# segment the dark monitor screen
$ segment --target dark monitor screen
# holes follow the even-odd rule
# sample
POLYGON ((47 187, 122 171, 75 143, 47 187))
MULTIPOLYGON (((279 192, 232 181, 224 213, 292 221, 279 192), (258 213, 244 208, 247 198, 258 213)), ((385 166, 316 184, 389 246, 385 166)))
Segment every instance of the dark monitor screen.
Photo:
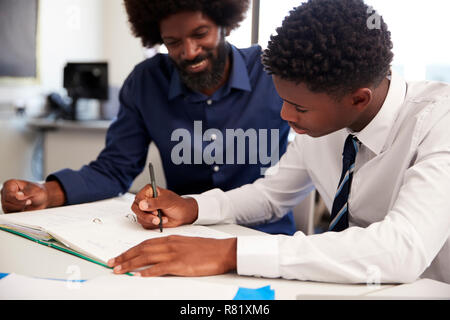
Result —
POLYGON ((73 98, 83 98, 104 100, 108 99, 108 63, 67 63, 64 69, 64 88, 68 90, 68 95, 73 98))

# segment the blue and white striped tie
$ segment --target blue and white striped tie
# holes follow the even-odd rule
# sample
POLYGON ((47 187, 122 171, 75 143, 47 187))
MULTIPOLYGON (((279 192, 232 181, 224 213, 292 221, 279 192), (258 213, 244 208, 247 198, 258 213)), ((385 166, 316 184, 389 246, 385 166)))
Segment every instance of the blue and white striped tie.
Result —
POLYGON ((358 139, 352 135, 349 135, 345 142, 343 154, 343 168, 337 191, 334 200, 332 208, 330 225, 328 230, 338 232, 348 228, 348 201, 355 164, 355 160, 358 149, 358 139))

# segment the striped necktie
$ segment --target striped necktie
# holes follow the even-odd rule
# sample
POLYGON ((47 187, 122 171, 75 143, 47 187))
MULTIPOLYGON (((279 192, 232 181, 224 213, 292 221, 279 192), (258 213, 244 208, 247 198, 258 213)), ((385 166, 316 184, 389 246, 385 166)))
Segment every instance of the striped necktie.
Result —
POLYGON ((343 154, 343 167, 341 176, 335 198, 333 203, 331 215, 331 221, 328 230, 338 232, 348 228, 348 201, 355 164, 355 160, 358 149, 358 139, 352 135, 349 135, 345 142, 343 154))

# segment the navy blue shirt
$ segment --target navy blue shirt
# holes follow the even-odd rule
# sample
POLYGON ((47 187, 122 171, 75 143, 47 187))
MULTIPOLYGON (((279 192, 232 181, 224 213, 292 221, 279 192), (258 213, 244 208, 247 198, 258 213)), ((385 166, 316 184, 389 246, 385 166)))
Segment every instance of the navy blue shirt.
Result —
MULTIPOLYGON (((214 188, 221 188, 224 192, 252 182, 262 177, 261 169, 273 165, 268 159, 279 159, 286 149, 289 126, 280 117, 282 102, 275 89, 271 78, 263 69, 261 61, 261 48, 257 46, 240 50, 231 45, 231 67, 229 80, 210 97, 190 90, 183 84, 175 67, 166 54, 160 54, 137 65, 124 83, 119 95, 120 107, 118 114, 108 130, 105 147, 96 160, 76 171, 65 169, 50 175, 47 180, 58 180, 66 193, 67 204, 83 203, 112 197, 127 192, 136 176, 141 173, 144 167, 149 145, 153 141, 159 149, 167 183, 167 188, 181 195, 201 193, 214 188)), ((293 234, 296 230, 291 212, 279 221, 252 227, 259 230, 271 233, 293 234)))

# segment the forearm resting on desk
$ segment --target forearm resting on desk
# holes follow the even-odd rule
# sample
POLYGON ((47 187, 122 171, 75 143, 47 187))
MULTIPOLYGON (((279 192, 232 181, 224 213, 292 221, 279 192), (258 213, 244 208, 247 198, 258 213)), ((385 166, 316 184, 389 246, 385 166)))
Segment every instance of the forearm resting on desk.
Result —
POLYGON ((64 205, 66 202, 66 196, 64 191, 59 183, 60 182, 54 181, 44 182, 44 186, 47 191, 48 197, 48 208, 52 207, 56 207, 64 205))
POLYGON ((64 191, 58 181, 52 181, 46 182, 42 184, 23 180, 16 180, 9 180, 4 183, 1 193, 1 201, 3 210, 5 213, 25 211, 37 210, 64 205, 66 201, 66 196, 64 191))
POLYGON ((158 238, 145 241, 122 254, 114 259, 108 260, 108 265, 114 268, 115 273, 120 274, 131 272, 140 268, 151 265, 152 266, 139 272, 134 275, 149 277, 168 275, 187 276, 206 276, 223 274, 236 269, 237 263, 237 238, 221 239, 213 239, 192 237, 176 236, 168 236, 170 237, 158 238))

